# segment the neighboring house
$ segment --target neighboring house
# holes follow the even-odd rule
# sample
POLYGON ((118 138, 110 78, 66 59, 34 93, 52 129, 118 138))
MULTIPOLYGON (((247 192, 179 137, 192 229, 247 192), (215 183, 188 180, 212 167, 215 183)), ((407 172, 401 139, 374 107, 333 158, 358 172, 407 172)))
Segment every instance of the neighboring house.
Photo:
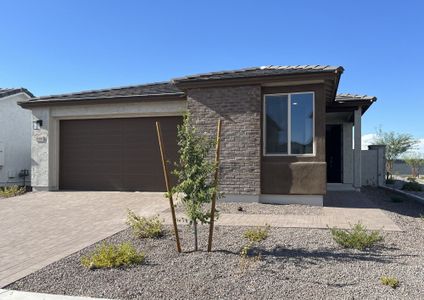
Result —
POLYGON ((31 121, 32 117, 30 111, 24 109, 17 105, 18 102, 25 101, 34 96, 27 90, 23 88, 9 89, 0 88, 0 186, 17 185, 23 185, 25 180, 28 185, 30 178, 28 173, 31 166, 31 121))
POLYGON ((154 122, 161 121, 168 158, 173 161, 177 157, 176 128, 181 122, 183 114, 188 111, 199 131, 215 135, 217 118, 223 119, 220 179, 220 187, 228 200, 253 201, 284 203, 303 203, 321 205, 329 182, 333 189, 339 187, 361 188, 361 116, 377 98, 345 94, 336 96, 338 86, 343 67, 309 65, 305 66, 268 66, 229 71, 215 72, 178 78, 168 82, 40 97, 19 104, 32 110, 34 121, 41 120, 43 125, 32 133, 32 184, 35 190, 121 190, 164 191, 164 184, 154 122))

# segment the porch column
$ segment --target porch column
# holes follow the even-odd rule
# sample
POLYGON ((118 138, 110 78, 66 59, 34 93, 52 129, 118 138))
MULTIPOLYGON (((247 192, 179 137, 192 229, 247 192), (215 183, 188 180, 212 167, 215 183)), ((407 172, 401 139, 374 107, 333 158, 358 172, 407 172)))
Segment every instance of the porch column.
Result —
POLYGON ((362 108, 360 107, 354 111, 354 169, 354 174, 353 187, 359 189, 361 186, 361 122, 362 108))

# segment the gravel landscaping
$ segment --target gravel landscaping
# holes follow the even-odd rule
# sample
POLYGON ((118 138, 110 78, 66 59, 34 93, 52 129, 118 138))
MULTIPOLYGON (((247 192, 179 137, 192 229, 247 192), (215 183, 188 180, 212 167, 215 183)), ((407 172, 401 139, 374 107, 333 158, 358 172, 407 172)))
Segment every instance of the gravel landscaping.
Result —
POLYGON ((320 215, 322 212, 322 208, 318 207, 303 205, 281 205, 265 204, 253 203, 221 202, 217 204, 217 208, 220 213, 237 214, 235 213, 246 214, 257 214, 294 215, 320 215), (242 208, 241 212, 239 208, 242 208))
POLYGON ((408 193, 424 198, 424 184, 422 184, 422 180, 418 180, 418 181, 421 185, 423 191, 412 191, 402 190, 403 185, 407 182, 408 182, 406 179, 402 178, 399 177, 398 179, 394 180, 394 183, 392 184, 387 184, 388 187, 394 188, 402 191, 408 193))
MULTIPOLYGON (((106 241, 116 243, 130 241, 140 250, 146 252, 146 262, 141 265, 126 268, 89 270, 83 267, 80 262, 81 257, 94 249, 94 245, 75 253, 36 272, 8 286, 8 289, 60 294, 125 299, 141 298, 146 299, 280 299, 288 298, 312 299, 374 299, 378 298, 391 299, 420 299, 424 290, 424 220, 418 217, 420 213, 424 213, 424 207, 411 201, 395 202, 390 201, 390 194, 376 189, 366 189, 365 192, 377 206, 385 210, 405 232, 384 232, 385 241, 381 246, 369 251, 362 251, 343 249, 332 240, 329 230, 312 229, 272 228, 269 237, 259 247, 261 254, 261 260, 249 259, 247 263, 242 263, 239 253, 244 243, 243 233, 246 228, 240 227, 217 227, 214 242, 214 253, 192 252, 192 232, 187 226, 180 226, 183 249, 186 253, 178 254, 175 250, 175 242, 169 230, 164 238, 139 240, 133 237, 132 232, 128 229, 108 238, 106 241), (396 290, 380 283, 381 275, 393 276, 399 279, 400 285, 396 290)), ((200 247, 206 250, 207 234, 207 227, 200 227, 200 247)), ((245 205, 249 213, 254 213, 257 205, 245 205)), ((221 210, 228 210, 234 213, 232 205, 225 205, 221 210)))

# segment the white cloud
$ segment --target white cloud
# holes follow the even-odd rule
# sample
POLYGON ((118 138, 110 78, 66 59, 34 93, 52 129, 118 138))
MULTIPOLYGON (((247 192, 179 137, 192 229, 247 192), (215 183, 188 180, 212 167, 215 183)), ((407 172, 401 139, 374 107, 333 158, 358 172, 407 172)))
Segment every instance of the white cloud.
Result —
POLYGON ((373 144, 373 142, 376 136, 376 134, 366 134, 362 136, 362 142, 361 149, 363 150, 367 150, 369 145, 373 144))

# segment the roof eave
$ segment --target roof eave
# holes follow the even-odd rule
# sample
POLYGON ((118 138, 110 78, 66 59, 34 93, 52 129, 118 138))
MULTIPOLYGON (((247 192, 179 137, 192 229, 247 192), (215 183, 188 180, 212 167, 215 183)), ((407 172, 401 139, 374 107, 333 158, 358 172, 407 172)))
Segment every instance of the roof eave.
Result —
POLYGON ((336 76, 334 85, 333 100, 334 101, 335 101, 337 94, 337 92, 339 85, 341 77, 344 71, 344 68, 342 67, 338 67, 335 72, 336 76))
POLYGON ((120 96, 98 97, 75 98, 57 99, 50 99, 42 100, 44 99, 36 100, 38 99, 27 101, 21 101, 17 103, 23 108, 28 108, 46 106, 76 105, 89 104, 119 103, 123 103, 144 101, 158 101, 162 100, 166 101, 181 100, 185 98, 185 94, 182 92, 180 93, 167 93, 161 94, 139 95, 120 96))
POLYGON ((35 97, 30 91, 25 88, 18 88, 14 89, 9 92, 4 93, 0 98, 8 97, 14 95, 22 93, 24 93, 28 96, 32 98, 35 97))
POLYGON ((373 103, 377 101, 377 97, 374 97, 370 100, 357 100, 339 101, 335 101, 332 103, 327 105, 326 107, 326 111, 329 112, 350 112, 355 110, 359 108, 362 108, 362 115, 366 112, 373 103))
MULTIPOLYGON (((340 67, 335 70, 330 70, 311 72, 299 72, 287 74, 283 74, 275 75, 276 74, 258 76, 244 77, 227 78, 209 79, 202 78, 196 79, 173 79, 172 81, 178 88, 182 90, 186 90, 192 88, 219 86, 247 85, 250 84, 260 84, 266 82, 275 82, 283 80, 288 81, 292 79, 305 78, 309 78, 313 79, 320 78, 331 78, 335 75, 339 78, 344 69, 340 67)), ((336 88, 335 95, 337 92, 336 88)))

